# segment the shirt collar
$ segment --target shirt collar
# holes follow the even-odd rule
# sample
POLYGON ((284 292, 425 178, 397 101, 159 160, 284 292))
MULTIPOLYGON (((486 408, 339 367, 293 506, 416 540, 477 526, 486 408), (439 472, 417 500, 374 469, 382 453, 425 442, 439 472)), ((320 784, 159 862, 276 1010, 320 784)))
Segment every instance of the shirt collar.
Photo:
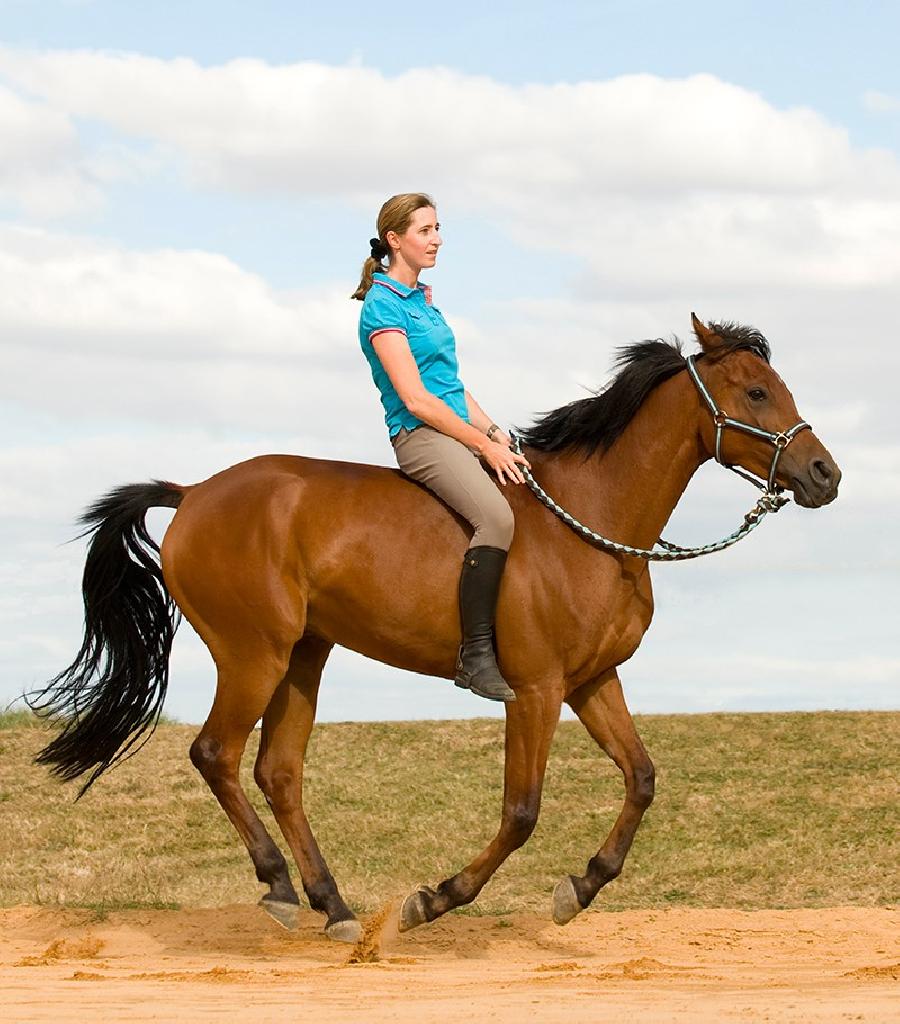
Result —
POLYGON ((414 288, 409 287, 383 273, 376 272, 373 276, 373 282, 378 284, 388 289, 400 297, 404 299, 421 291, 427 303, 431 304, 431 286, 420 283, 414 288))

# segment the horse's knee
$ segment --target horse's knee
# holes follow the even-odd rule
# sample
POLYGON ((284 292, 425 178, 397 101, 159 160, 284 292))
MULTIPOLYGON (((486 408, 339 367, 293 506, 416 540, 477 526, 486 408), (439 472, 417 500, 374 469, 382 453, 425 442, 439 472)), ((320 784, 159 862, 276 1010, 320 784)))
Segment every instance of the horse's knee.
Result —
POLYGON ((634 803, 643 810, 647 809, 653 801, 655 793, 655 767, 648 757, 646 760, 634 768, 631 780, 631 797, 634 803))
POLYGON ((522 804, 518 804, 506 814, 504 820, 505 830, 509 836, 514 848, 518 848, 524 844, 533 832, 538 818, 538 807, 536 803, 528 802, 522 804))

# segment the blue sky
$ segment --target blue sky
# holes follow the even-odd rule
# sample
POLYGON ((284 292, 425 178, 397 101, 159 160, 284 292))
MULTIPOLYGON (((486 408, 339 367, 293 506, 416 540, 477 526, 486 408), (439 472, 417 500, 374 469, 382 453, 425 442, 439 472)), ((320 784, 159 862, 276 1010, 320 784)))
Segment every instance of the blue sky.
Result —
MULTIPOLYGON (((643 337, 688 333, 687 312, 755 323, 771 337, 776 366, 846 473, 842 497, 821 514, 789 508, 735 552, 654 573, 658 615, 644 645, 622 673, 633 708, 640 711, 896 706, 900 664, 894 639, 900 548, 892 533, 900 481, 900 437, 892 415, 898 358, 892 338, 900 273, 900 8, 890 3, 732 3, 436 4, 399 16, 373 4, 14 2, 0 0, 0 264, 7 285, 0 302, 2 473, 0 700, 58 671, 78 646, 81 546, 64 544, 79 508, 109 486, 154 475, 193 481, 259 451, 278 450, 391 463, 371 384, 355 343, 355 307, 348 301, 380 201, 393 192, 422 187, 438 196, 446 243, 432 284, 458 335, 464 379, 496 419, 515 424, 604 382, 616 345, 643 337)), ((475 715, 498 711, 448 687, 338 653, 328 668, 320 713, 329 719, 475 715)), ((704 468, 674 516, 668 535, 696 542, 730 532, 752 499, 741 485, 704 468)), ((207 653, 185 628, 175 651, 169 713, 200 722, 211 700, 213 672, 207 653)))

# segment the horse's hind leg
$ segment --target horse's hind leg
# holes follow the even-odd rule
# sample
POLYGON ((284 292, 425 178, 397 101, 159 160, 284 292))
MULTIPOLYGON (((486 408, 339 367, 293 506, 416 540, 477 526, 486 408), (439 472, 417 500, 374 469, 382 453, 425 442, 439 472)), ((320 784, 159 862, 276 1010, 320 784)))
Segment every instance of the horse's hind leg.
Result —
POLYGON ((191 761, 200 772, 247 847, 259 881, 269 885, 270 891, 262 899, 263 906, 276 908, 275 917, 287 927, 295 926, 299 899, 291 882, 286 861, 249 802, 240 784, 239 767, 249 734, 265 710, 287 667, 290 647, 280 654, 272 645, 257 642, 231 647, 227 655, 217 655, 218 677, 216 696, 208 718, 190 749, 191 761))
POLYGON ((517 701, 506 706, 505 781, 500 828, 492 842, 471 864, 433 889, 423 886, 408 896, 401 907, 400 930, 405 931, 432 920, 454 908, 472 901, 497 869, 510 854, 526 842, 537 822, 547 758, 559 715, 562 695, 549 686, 544 689, 536 686, 532 688, 516 687, 517 701))
POLYGON ((255 770, 255 777, 295 857, 311 907, 327 916, 325 931, 330 938, 354 943, 363 935, 361 926, 342 898, 314 837, 302 806, 303 760, 315 717, 317 697, 322 670, 333 645, 309 635, 296 644, 286 676, 277 689, 264 715, 260 747, 255 770))
POLYGON ((589 862, 584 876, 567 876, 556 887, 553 899, 553 919, 559 925, 565 924, 588 906, 603 886, 619 875, 644 813, 651 803, 654 795, 654 767, 637 733, 626 705, 617 673, 613 671, 581 687, 568 698, 568 702, 590 734, 623 772, 626 791, 624 806, 601 849, 589 862))

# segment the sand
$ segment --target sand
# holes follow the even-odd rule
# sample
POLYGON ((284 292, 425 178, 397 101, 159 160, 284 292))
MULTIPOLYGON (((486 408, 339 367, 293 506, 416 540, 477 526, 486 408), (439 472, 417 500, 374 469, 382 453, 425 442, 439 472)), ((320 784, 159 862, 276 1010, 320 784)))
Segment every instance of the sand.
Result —
POLYGON ((772 1022, 900 1021, 900 910, 851 908, 782 911, 670 910, 614 913, 593 910, 561 929, 542 916, 472 917, 453 915, 404 935, 395 934, 396 914, 384 913, 359 950, 326 940, 318 914, 302 912, 298 930, 287 933, 255 906, 96 913, 25 906, 0 911, 0 1018, 5 1022, 211 1021, 444 1022, 640 1022, 772 1022))

